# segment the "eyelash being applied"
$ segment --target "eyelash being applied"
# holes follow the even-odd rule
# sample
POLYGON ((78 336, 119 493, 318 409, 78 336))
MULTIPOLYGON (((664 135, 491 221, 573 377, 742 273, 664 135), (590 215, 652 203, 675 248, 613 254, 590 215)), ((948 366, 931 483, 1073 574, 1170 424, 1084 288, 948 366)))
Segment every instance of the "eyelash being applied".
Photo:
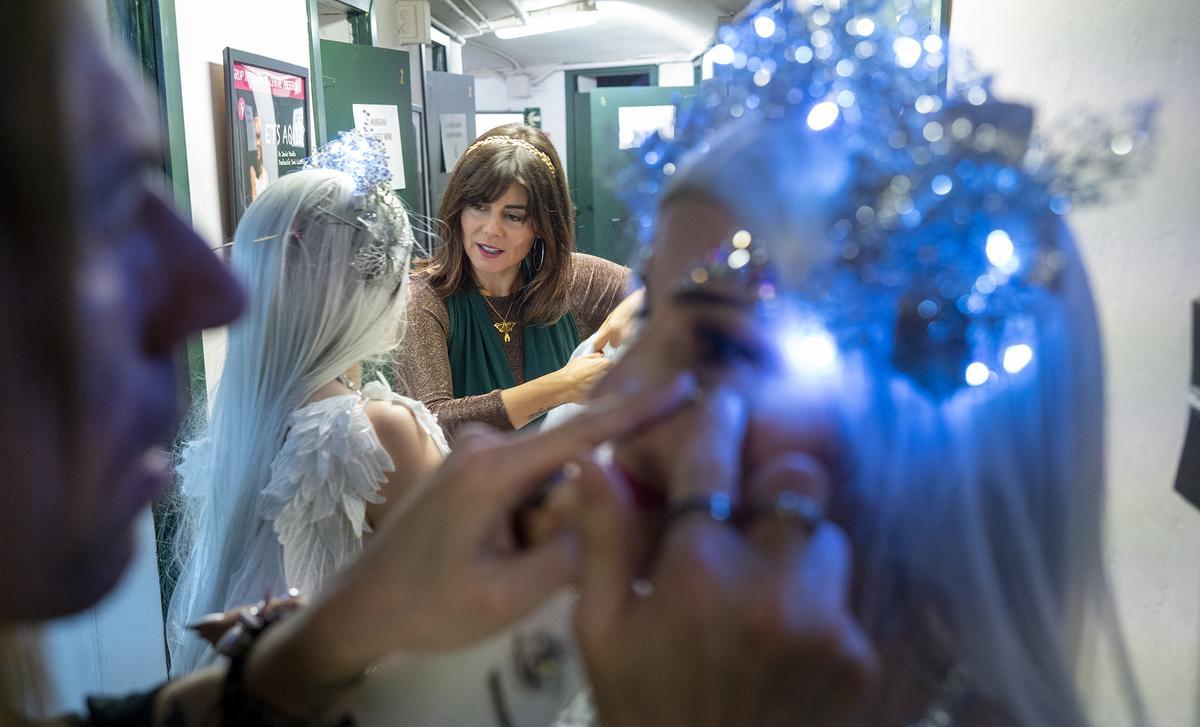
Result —
POLYGON ((704 365, 724 367, 743 362, 752 366, 761 366, 767 358, 761 348, 731 335, 717 327, 705 324, 697 324, 695 331, 695 338, 699 351, 699 359, 704 365))

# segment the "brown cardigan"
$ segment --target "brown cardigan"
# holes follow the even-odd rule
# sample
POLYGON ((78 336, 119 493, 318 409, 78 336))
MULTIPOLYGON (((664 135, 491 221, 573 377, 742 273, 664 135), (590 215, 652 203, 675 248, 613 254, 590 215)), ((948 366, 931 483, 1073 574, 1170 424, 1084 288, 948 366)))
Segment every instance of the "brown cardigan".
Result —
MULTIPOLYGON (((422 275, 417 273, 409 286, 407 310, 407 332, 395 358, 397 390, 423 402, 435 414, 449 439, 460 425, 470 421, 482 422, 502 430, 511 430, 512 426, 498 389, 482 395, 455 398, 453 390, 447 344, 450 326, 448 310, 444 300, 436 294, 422 275)), ((573 315, 582 340, 592 335, 624 296, 629 279, 629 270, 623 266, 591 255, 573 253, 569 309, 573 315)), ((524 325, 519 320, 504 348, 517 385, 524 383, 523 337, 524 325)), ((485 298, 497 312, 506 313, 511 303, 511 296, 485 298)), ((488 313, 493 322, 500 322, 500 316, 489 308, 488 313)))

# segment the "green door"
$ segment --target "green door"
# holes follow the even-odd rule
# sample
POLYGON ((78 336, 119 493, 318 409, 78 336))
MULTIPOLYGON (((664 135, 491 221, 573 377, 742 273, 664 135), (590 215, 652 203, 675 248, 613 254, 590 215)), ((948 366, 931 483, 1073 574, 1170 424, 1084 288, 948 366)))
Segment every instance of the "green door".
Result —
POLYGON ((364 107, 369 106, 371 111, 386 111, 394 106, 399 129, 401 155, 403 159, 404 186, 397 185, 396 191, 409 209, 419 209, 416 155, 418 151, 416 131, 412 119, 412 98, 409 56, 407 52, 364 45, 322 40, 320 44, 324 97, 324 108, 316 111, 324 117, 327 136, 333 139, 341 131, 354 129, 357 123, 354 105, 359 105, 360 120, 364 107))
POLYGON ((571 178, 576 189, 578 242, 579 250, 628 265, 637 236, 618 187, 623 171, 636 161, 637 148, 620 148, 637 143, 648 122, 668 112, 665 108, 694 93, 695 88, 655 87, 596 88, 589 93, 575 95, 574 133, 577 168, 571 178))

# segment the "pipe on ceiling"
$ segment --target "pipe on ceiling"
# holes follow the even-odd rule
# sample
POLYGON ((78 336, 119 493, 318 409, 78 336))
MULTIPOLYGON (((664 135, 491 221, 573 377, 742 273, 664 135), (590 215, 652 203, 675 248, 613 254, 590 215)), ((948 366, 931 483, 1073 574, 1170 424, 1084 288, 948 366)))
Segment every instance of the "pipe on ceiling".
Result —
POLYGON ((477 41, 472 47, 486 51, 504 60, 512 65, 514 70, 522 70, 522 65, 517 59, 510 55, 483 43, 477 41))
POLYGON ((447 26, 431 16, 430 21, 431 25, 438 30, 460 45, 464 45, 466 41, 462 36, 452 30, 447 26))
POLYGON ((463 3, 473 12, 477 15, 479 19, 489 30, 494 32, 495 29, 489 18, 478 9, 471 0, 463 0, 463 3))
POLYGON ((530 21, 530 15, 520 4, 519 0, 507 0, 509 5, 511 6, 523 25, 528 25, 530 21))
POLYGON ((443 4, 445 5, 458 15, 461 19, 470 24, 475 30, 481 34, 484 32, 482 27, 473 19, 469 17, 451 0, 442 0, 443 4))

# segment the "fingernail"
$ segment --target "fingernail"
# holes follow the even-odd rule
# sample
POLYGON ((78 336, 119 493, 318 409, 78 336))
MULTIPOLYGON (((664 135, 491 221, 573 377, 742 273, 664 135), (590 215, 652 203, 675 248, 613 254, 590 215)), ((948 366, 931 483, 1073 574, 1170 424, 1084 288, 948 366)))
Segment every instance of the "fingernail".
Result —
POLYGON ((210 625, 223 622, 225 619, 225 614, 221 612, 213 612, 203 616, 198 620, 187 625, 186 628, 193 630, 198 630, 210 625))

